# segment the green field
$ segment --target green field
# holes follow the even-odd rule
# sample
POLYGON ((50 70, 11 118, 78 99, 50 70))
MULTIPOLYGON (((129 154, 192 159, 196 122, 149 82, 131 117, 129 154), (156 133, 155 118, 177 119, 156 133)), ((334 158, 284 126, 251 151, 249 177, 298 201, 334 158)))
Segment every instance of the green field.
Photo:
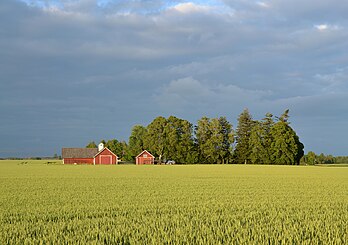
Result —
POLYGON ((348 168, 339 167, 222 165, 148 166, 121 165, 117 166, 70 166, 44 161, 0 161, 0 244, 166 244, 348 244, 348 168))

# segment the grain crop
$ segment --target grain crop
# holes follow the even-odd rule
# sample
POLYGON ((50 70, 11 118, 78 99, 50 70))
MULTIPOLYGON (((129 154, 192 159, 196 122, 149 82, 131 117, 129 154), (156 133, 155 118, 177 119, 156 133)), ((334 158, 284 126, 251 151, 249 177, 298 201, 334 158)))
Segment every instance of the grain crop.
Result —
POLYGON ((340 167, 234 165, 146 166, 125 165, 111 166, 64 165, 59 162, 31 161, 0 161, 0 244, 301 244, 348 244, 348 168, 340 167))

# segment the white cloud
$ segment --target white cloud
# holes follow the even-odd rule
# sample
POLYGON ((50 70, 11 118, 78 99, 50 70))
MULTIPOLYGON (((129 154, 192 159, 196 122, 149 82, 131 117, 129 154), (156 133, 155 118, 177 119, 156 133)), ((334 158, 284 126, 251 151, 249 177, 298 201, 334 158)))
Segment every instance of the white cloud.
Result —
POLYGON ((178 4, 171 8, 182 13, 200 12, 206 12, 210 10, 212 8, 208 6, 198 5, 191 2, 186 2, 188 3, 182 3, 178 4))
POLYGON ((260 2, 262 1, 256 3, 256 4, 261 7, 264 8, 269 8, 270 6, 268 3, 264 2, 260 2))
POLYGON ((328 25, 326 24, 322 24, 320 25, 315 25, 315 28, 319 30, 320 31, 324 31, 328 29, 328 25))
POLYGON ((324 24, 320 24, 318 25, 314 25, 314 28, 320 31, 335 30, 339 30, 340 28, 339 26, 335 25, 324 24))
POLYGON ((235 11, 233 9, 226 5, 221 3, 222 4, 213 4, 205 5, 204 3, 200 4, 199 4, 192 2, 187 2, 183 3, 179 3, 165 10, 170 11, 174 11, 178 12, 182 14, 192 14, 199 13, 203 14, 222 15, 233 16, 235 11))

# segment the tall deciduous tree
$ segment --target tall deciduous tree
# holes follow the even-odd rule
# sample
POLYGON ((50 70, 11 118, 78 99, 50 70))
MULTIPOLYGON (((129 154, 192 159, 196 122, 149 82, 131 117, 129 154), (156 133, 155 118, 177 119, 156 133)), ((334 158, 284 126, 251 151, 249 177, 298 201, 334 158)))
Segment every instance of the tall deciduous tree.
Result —
POLYGON ((147 131, 145 135, 144 141, 144 145, 146 149, 147 149, 153 154, 158 157, 160 163, 162 159, 166 145, 166 134, 165 129, 167 122, 166 118, 160 116, 156 118, 147 126, 147 131))
POLYGON ((199 155, 200 162, 205 163, 209 163, 210 159, 209 160, 210 157, 208 152, 211 151, 208 149, 212 146, 209 145, 209 140, 211 137, 210 123, 210 119, 207 117, 202 117, 199 121, 198 119, 197 125, 195 128, 196 142, 198 147, 199 155))
POLYGON ((197 160, 196 153, 194 147, 194 143, 192 135, 193 133, 193 127, 191 123, 186 120, 180 119, 174 116, 170 116, 167 120, 165 128, 166 144, 164 151, 164 156, 168 159, 174 160, 180 163, 193 163, 197 160))
POLYGON ((144 145, 144 140, 147 131, 145 126, 139 125, 135 125, 132 129, 131 134, 129 138, 129 143, 128 147, 130 156, 134 159, 134 158, 144 150, 145 150, 144 145))
POLYGON ((250 162, 251 148, 249 142, 252 129, 254 125, 254 122, 251 115, 248 110, 249 109, 244 109, 244 110, 240 115, 238 119, 238 124, 236 132, 236 146, 234 154, 234 159, 236 163, 246 163, 250 162))
POLYGON ((202 163, 228 163, 231 154, 233 139, 232 125, 227 121, 225 117, 216 118, 210 119, 206 117, 202 117, 198 122, 195 132, 200 155, 202 163))
POLYGON ((309 151, 307 154, 306 159, 306 163, 310 165, 313 165, 317 163, 316 158, 317 158, 316 154, 312 151, 309 151))

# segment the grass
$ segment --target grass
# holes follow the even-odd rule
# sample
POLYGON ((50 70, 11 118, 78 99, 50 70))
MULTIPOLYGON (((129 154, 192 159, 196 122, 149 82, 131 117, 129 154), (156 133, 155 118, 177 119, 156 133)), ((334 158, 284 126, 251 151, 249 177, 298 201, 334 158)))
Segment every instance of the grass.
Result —
POLYGON ((332 167, 348 167, 348 163, 339 163, 337 164, 318 164, 314 166, 317 166, 332 167))
POLYGON ((63 243, 76 244, 244 244, 287 243, 322 244, 345 244, 348 239, 348 168, 337 167, 285 166, 217 165, 163 166, 144 166, 124 165, 114 166, 62 165, 58 162, 47 164, 48 160, 36 161, 0 161, 0 244, 59 244, 63 243))

